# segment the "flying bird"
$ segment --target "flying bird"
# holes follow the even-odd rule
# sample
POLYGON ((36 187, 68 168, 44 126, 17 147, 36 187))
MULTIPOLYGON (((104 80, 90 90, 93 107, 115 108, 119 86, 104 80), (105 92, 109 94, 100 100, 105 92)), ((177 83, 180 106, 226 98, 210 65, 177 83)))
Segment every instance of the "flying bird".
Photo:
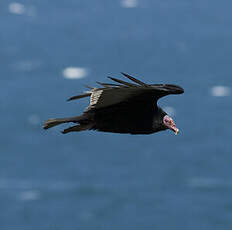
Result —
POLYGON ((90 97, 90 105, 85 110, 82 115, 73 117, 65 118, 48 119, 43 126, 44 129, 48 129, 57 125, 71 122, 76 124, 62 131, 63 135, 70 132, 77 132, 87 130, 94 130, 106 132, 118 133, 141 134, 149 134, 168 129, 174 131, 176 135, 180 130, 176 127, 175 123, 171 117, 157 105, 157 102, 160 98, 170 94, 182 94, 185 90, 179 86, 171 84, 147 84, 127 74, 121 73, 132 82, 128 82, 111 77, 108 77, 118 84, 114 84, 97 82, 102 87, 98 88, 87 87, 91 90, 86 93, 69 98, 68 101, 70 101, 86 97, 90 97))

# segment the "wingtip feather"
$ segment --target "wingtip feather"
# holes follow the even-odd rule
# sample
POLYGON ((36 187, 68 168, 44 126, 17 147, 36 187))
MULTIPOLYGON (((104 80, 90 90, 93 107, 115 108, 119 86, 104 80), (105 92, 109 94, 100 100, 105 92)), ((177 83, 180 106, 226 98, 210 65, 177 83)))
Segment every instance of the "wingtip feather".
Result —
POLYGON ((78 95, 68 98, 67 101, 70 101, 82 98, 86 97, 91 96, 91 93, 86 93, 84 94, 78 95))
POLYGON ((149 85, 131 76, 123 72, 120 73, 123 75, 132 81, 133 81, 140 85, 145 87, 149 87, 149 85))

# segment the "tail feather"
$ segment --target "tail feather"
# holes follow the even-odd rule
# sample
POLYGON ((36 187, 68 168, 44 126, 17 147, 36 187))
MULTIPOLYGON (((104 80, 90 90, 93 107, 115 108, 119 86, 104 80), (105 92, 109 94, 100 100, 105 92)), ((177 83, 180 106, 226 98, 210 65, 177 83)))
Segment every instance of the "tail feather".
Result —
POLYGON ((44 129, 48 129, 57 125, 64 123, 73 122, 77 122, 83 119, 85 117, 83 116, 75 116, 77 117, 66 118, 62 118, 48 119, 45 123, 43 127, 44 129))
POLYGON ((43 127, 44 129, 48 129, 57 125, 67 122, 67 120, 65 119, 48 119, 45 123, 43 127))
POLYGON ((77 125, 73 126, 63 130, 62 133, 65 134, 71 132, 77 132, 87 130, 91 128, 91 125, 77 125))

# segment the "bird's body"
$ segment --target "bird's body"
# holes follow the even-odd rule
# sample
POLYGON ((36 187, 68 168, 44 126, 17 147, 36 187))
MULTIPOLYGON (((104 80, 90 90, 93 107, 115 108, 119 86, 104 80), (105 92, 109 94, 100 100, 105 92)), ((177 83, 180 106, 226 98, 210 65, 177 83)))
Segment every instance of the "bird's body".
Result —
POLYGON ((149 107, 144 106, 139 110, 133 106, 128 107, 126 103, 121 103, 120 107, 116 106, 112 106, 111 108, 103 109, 99 109, 90 113, 92 115, 95 122, 92 128, 99 131, 119 133, 144 134, 149 134, 154 132, 156 118, 159 118, 159 113, 160 109, 156 109, 149 107))
POLYGON ((100 83, 104 88, 91 88, 91 92, 69 98, 72 100, 90 96, 90 105, 81 116, 69 118, 55 119, 50 119, 46 121, 44 128, 47 129, 62 123, 73 122, 78 124, 64 130, 63 133, 87 130, 89 129, 106 132, 120 133, 141 134, 149 134, 170 128, 177 133, 178 131, 173 121, 161 108, 157 106, 157 101, 159 98, 169 94, 178 94, 183 93, 183 89, 179 86, 173 85, 156 84, 150 85, 144 83, 126 74, 122 74, 137 84, 125 82, 119 79, 111 78, 113 80, 121 84, 120 85, 100 83))

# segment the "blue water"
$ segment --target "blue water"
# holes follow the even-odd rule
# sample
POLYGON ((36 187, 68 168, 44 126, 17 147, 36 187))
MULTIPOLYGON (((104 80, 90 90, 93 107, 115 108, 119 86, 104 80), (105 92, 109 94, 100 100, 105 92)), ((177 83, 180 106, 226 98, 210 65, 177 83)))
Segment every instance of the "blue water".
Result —
POLYGON ((198 0, 193 1, 173 0, 160 1, 146 0, 131 1, 138 4, 133 8, 125 8, 120 0, 83 1, 77 0, 55 1, 33 0, 20 0, 15 7, 9 0, 1 0, 0 5, 0 112, 1 116, 0 157, 0 230, 58 230, 121 229, 134 230, 149 229, 228 230, 232 229, 232 160, 231 127, 232 119, 231 94, 216 97, 211 94, 212 87, 223 86, 230 90, 232 86, 231 67, 232 45, 232 18, 230 1, 198 0), (176 137, 170 130, 147 136, 138 136, 100 133, 92 131, 65 135, 60 134, 61 126, 44 132, 41 127, 46 118, 78 115, 88 104, 88 100, 66 103, 66 99, 85 90, 84 84, 95 86, 95 81, 105 81, 107 75, 119 76, 120 71, 127 72, 148 83, 172 83, 180 85, 185 88, 185 94, 161 99, 159 105, 171 107, 174 112, 173 117, 181 133, 176 137), (89 74, 83 79, 65 79, 62 73, 64 69, 71 66, 85 68, 89 74))

